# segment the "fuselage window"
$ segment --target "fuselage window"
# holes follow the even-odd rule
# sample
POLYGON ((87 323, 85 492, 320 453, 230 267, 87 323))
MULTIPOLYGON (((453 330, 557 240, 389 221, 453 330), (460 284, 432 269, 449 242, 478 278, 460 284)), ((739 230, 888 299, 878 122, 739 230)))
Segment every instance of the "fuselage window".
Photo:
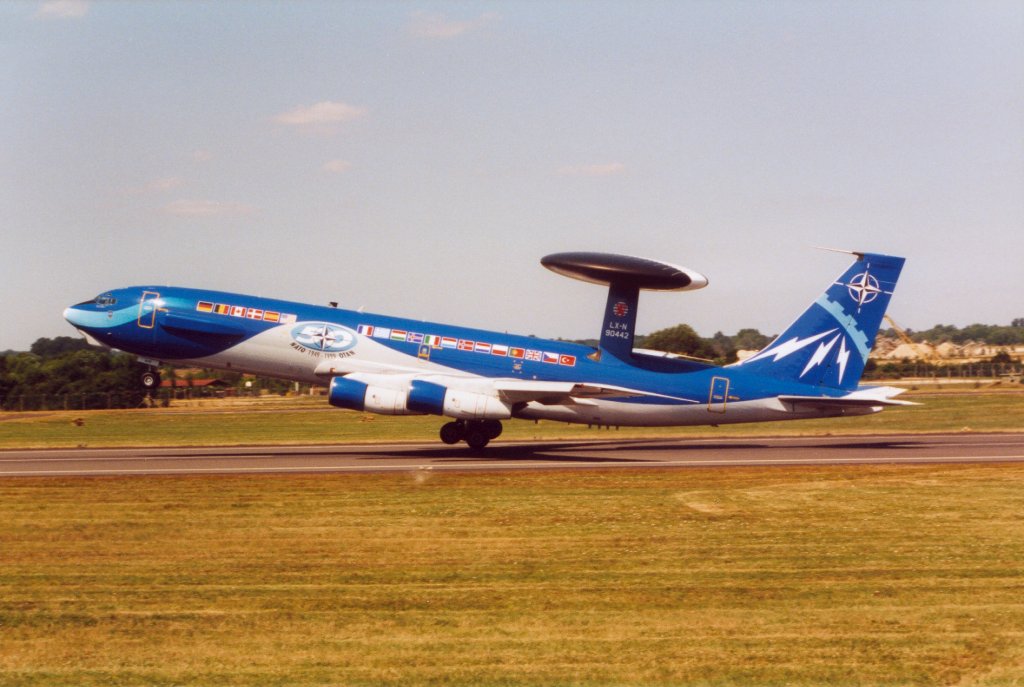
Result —
POLYGON ((95 300, 96 305, 101 307, 105 307, 112 306, 116 304, 116 298, 115 298, 109 294, 98 296, 95 300))

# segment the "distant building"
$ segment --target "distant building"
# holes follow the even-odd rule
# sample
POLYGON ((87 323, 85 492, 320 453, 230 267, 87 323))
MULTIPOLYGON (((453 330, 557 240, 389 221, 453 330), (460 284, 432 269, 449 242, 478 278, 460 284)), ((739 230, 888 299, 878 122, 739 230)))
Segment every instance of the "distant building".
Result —
POLYGON ((1024 360, 1024 345, 1006 346, 991 345, 984 342, 970 341, 960 345, 950 341, 934 344, 923 342, 907 343, 891 337, 878 336, 869 357, 881 361, 898 361, 902 360, 930 362, 938 364, 957 364, 986 361, 998 354, 1004 352, 1014 359, 1024 360))

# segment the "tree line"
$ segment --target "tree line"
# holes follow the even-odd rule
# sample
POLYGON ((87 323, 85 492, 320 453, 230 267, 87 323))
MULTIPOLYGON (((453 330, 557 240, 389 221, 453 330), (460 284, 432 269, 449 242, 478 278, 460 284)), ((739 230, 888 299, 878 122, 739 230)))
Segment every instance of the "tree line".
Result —
MULTIPOLYGON (((734 335, 726 335, 719 331, 711 337, 701 337, 689 325, 681 324, 641 336, 636 337, 636 347, 665 351, 710 360, 718 364, 728 364, 737 361, 737 352, 741 350, 761 350, 776 337, 761 334, 757 329, 741 329, 734 335)), ((972 324, 961 328, 951 325, 936 325, 930 329, 919 331, 907 330, 908 335, 915 341, 936 344, 948 341, 958 344, 963 344, 972 341, 998 346, 1024 345, 1024 318, 1016 318, 1009 326, 999 325, 972 324)), ((892 329, 882 329, 880 335, 897 338, 897 332, 892 329)), ((596 345, 596 340, 586 340, 589 344, 596 345)), ((994 362, 1013 362, 1001 359, 994 362)))
POLYGON ((49 408, 54 406, 52 399, 63 398, 66 405, 70 401, 76 409, 103 407, 138 407, 146 396, 138 381, 146 367, 129 354, 115 353, 90 346, 83 340, 70 337, 58 337, 53 339, 42 338, 33 343, 28 352, 8 352, 0 356, 0 405, 6 410, 49 408))
MULTIPOLYGON (((999 325, 973 324, 961 328, 951 325, 938 324, 929 329, 921 331, 906 330, 908 334, 915 342, 925 342, 936 344, 948 341, 961 345, 971 341, 993 345, 1001 346, 1024 345, 1024 318, 1015 318, 1009 326, 999 325)), ((890 331, 891 336, 896 334, 890 331)))
MULTIPOLYGON (((140 378, 146 367, 130 354, 109 351, 91 346, 81 339, 71 337, 39 338, 27 352, 8 351, 0 355, 0 408, 7 410, 48 408, 64 406, 76 409, 112 407, 138 407, 146 401, 147 393, 140 385, 140 378)), ((664 351, 724 364, 735 362, 739 350, 760 350, 774 338, 751 328, 740 329, 735 335, 727 335, 720 331, 709 337, 701 337, 690 325, 680 324, 635 338, 635 347, 664 351)), ((1024 344, 1024 318, 1017 318, 1008 326, 973 324, 961 329, 951 325, 937 325, 928 330, 909 333, 914 340, 935 342, 950 341, 960 344, 973 340, 994 345, 1024 344)), ((275 391, 288 389, 288 382, 260 379, 257 386, 275 391)), ((244 383, 239 373, 212 372, 209 376, 216 376, 236 386, 244 383)), ((889 364, 883 372, 897 375, 905 371, 889 364)), ((876 367, 870 360, 866 373, 876 373, 876 367)), ((597 340, 583 340, 578 342, 596 346, 597 340)), ((1016 362, 1008 359, 991 362, 1010 364, 1016 362)), ((896 336, 890 329, 881 333, 896 336)))

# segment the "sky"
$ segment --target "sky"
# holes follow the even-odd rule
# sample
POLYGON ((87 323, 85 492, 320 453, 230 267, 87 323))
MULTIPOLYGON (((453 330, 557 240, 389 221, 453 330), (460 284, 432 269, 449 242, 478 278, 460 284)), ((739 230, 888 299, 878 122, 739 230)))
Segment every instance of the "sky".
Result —
POLYGON ((547 337, 585 338, 599 335, 605 289, 545 271, 539 258, 560 251, 624 252, 682 265, 708 275, 703 291, 642 295, 637 330, 643 334, 685 321, 705 336, 752 326, 769 335, 780 332, 845 269, 849 256, 815 250, 816 246, 902 255, 908 260, 889 312, 903 328, 1009 322, 1024 315, 1024 3, 979 1, 565 2, 0 2, 0 349, 26 350, 37 338, 76 334, 60 315, 65 307, 122 286, 164 284, 225 290, 547 337))

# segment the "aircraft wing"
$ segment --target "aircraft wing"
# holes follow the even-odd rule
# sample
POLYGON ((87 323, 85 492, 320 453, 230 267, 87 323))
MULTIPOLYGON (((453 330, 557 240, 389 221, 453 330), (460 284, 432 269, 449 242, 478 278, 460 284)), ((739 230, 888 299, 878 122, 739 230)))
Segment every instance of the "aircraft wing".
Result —
POLYGON ((314 373, 322 377, 348 376, 367 383, 381 384, 392 388, 406 387, 416 380, 437 384, 453 390, 495 396, 509 406, 521 403, 536 402, 546 405, 587 404, 598 398, 628 398, 643 397, 658 398, 674 402, 700 403, 699 401, 612 385, 596 383, 528 380, 512 378, 483 378, 475 376, 433 372, 416 367, 351 359, 322 361, 314 373))
POLYGON ((511 404, 533 401, 546 405, 586 404, 596 398, 627 398, 646 397, 659 398, 671 401, 699 403, 695 400, 649 392, 612 385, 581 382, 563 382, 509 379, 495 379, 492 383, 495 390, 504 401, 511 404))

